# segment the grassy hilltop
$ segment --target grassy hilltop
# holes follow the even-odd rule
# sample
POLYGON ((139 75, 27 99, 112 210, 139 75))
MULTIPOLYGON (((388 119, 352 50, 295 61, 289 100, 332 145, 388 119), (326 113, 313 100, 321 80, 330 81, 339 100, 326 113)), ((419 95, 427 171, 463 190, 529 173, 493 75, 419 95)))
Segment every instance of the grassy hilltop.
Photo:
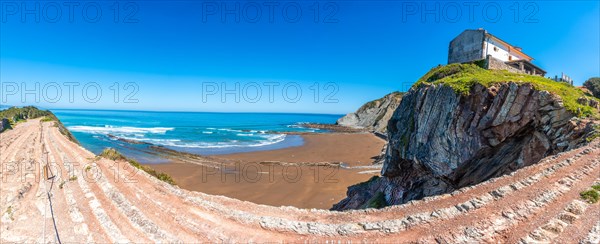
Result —
POLYGON ((544 90, 562 97, 563 104, 566 109, 579 117, 585 117, 600 118, 599 113, 597 109, 587 105, 582 105, 576 101, 582 97, 598 100, 596 98, 589 96, 582 90, 564 82, 557 82, 544 77, 524 74, 519 74, 501 70, 490 70, 484 69, 474 64, 452 64, 444 66, 439 66, 432 69, 416 82, 414 86, 426 83, 429 84, 443 84, 451 87, 458 93, 464 95, 468 95, 472 86, 476 84, 480 84, 487 87, 497 84, 506 82, 529 83, 533 85, 536 90, 544 90))

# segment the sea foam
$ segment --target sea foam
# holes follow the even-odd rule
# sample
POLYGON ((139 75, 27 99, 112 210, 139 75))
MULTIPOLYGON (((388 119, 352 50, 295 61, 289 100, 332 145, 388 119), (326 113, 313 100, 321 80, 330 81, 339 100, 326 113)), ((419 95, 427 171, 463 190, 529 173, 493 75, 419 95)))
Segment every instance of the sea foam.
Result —
POLYGON ((93 126, 72 126, 66 127, 71 131, 77 132, 81 132, 95 134, 109 134, 114 133, 135 134, 144 134, 148 133, 157 134, 162 134, 175 129, 171 127, 152 127, 148 128, 136 127, 119 127, 107 125, 103 127, 93 126))

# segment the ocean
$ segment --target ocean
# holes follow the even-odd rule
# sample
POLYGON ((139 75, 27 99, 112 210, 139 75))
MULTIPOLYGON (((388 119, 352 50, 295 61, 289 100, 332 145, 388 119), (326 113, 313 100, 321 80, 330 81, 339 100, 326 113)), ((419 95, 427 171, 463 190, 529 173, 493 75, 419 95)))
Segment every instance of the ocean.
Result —
POLYGON ((328 131, 301 127, 302 123, 323 123, 332 124, 343 115, 323 114, 248 113, 216 113, 194 112, 158 112, 136 111, 84 110, 69 110, 53 109, 52 111, 73 134, 82 146, 98 155, 104 148, 111 147, 115 148, 127 156, 135 158, 145 163, 161 163, 167 161, 142 152, 145 146, 152 145, 163 146, 174 150, 205 155, 213 155, 276 149, 303 145, 303 139, 297 135, 286 135, 281 132, 313 132, 320 133, 328 131))

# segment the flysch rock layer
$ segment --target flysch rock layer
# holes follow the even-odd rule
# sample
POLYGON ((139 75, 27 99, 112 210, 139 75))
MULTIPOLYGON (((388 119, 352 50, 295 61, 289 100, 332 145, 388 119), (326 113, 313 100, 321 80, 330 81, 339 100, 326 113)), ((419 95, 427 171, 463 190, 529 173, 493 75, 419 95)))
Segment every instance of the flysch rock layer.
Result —
POLYGON ((335 205, 332 209, 340 210, 364 208, 367 203, 383 193, 386 205, 400 204, 430 196, 448 193, 466 186, 470 186, 539 162, 544 157, 576 148, 586 143, 586 138, 593 130, 593 122, 579 119, 565 109, 560 98, 548 92, 536 90, 531 84, 509 82, 487 87, 480 85, 473 85, 468 95, 461 95, 448 86, 442 84, 434 85, 423 84, 413 88, 403 96, 401 103, 389 121, 388 128, 389 140, 381 177, 368 182, 349 187, 347 198, 335 205))

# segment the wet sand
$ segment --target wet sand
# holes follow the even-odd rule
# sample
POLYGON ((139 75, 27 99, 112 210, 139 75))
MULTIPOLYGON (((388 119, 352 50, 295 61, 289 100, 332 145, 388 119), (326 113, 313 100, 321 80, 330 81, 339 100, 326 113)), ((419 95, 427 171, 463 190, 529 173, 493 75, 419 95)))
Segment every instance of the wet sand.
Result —
POLYGON ((300 163, 305 162, 342 162, 352 166, 369 165, 373 162, 375 156, 379 155, 385 142, 381 139, 369 133, 362 133, 350 134, 341 133, 337 134, 308 134, 302 135, 304 142, 303 146, 267 151, 263 151, 213 156, 217 158, 240 160, 251 162, 270 161, 276 161, 300 163))
POLYGON ((302 135, 306 143, 301 146, 275 150, 212 156, 215 160, 211 163, 194 161, 187 158, 172 158, 172 163, 149 165, 157 170, 171 175, 181 188, 217 195, 222 195, 256 203, 277 206, 293 206, 301 208, 312 208, 327 209, 345 197, 347 187, 367 180, 373 176, 379 174, 379 168, 372 166, 373 158, 379 155, 384 144, 383 140, 371 134, 365 133, 348 134, 338 133, 330 134, 312 134, 302 135), (350 167, 343 167, 342 164, 350 167))

